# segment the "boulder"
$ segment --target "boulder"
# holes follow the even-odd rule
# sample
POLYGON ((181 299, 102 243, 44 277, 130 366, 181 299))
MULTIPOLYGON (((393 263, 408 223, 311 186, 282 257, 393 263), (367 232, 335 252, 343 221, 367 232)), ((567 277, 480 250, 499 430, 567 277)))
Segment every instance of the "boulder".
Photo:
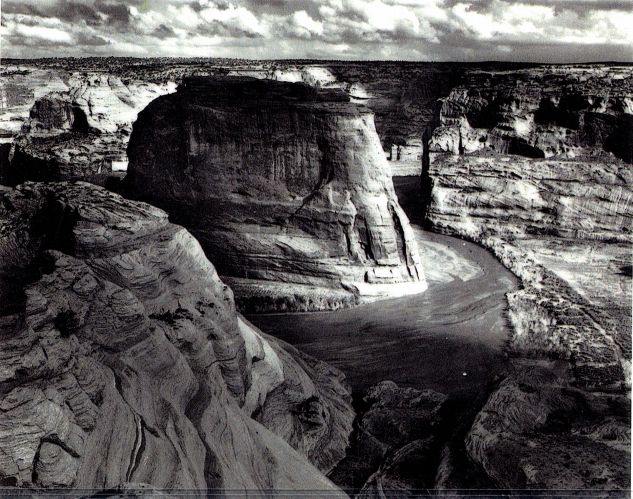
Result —
POLYGON ((604 490, 625 489, 630 486, 630 402, 626 396, 591 393, 574 389, 548 369, 536 367, 523 367, 501 383, 478 415, 466 440, 466 449, 472 459, 481 466, 500 488, 552 490, 604 490))

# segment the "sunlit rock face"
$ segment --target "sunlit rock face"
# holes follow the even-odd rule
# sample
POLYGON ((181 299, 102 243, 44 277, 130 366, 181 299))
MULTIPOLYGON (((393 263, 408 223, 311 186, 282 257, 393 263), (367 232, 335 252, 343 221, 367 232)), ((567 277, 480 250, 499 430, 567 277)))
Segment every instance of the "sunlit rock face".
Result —
POLYGON ((430 173, 434 183, 428 217, 436 229, 469 238, 491 249, 522 281, 525 288, 509 295, 509 317, 514 326, 513 349, 533 355, 553 356, 571 361, 576 382, 586 387, 613 388, 630 383, 631 292, 630 252, 633 205, 632 177, 629 165, 604 154, 593 161, 565 160, 537 160, 511 156, 469 155, 438 158, 431 166, 430 173))
POLYGON ((67 75, 67 89, 48 93, 37 98, 14 141, 7 165, 2 168, 2 183, 13 186, 24 180, 59 180, 79 178, 99 183, 113 172, 113 163, 127 162, 125 150, 132 124, 140 110, 156 97, 175 90, 175 83, 154 83, 137 80, 124 83, 119 77, 103 74, 67 75))
POLYGON ((30 118, 23 128, 24 132, 34 132, 53 133, 64 130, 77 131, 91 131, 99 133, 112 133, 129 128, 137 116, 138 112, 159 95, 175 90, 175 84, 158 84, 138 81, 125 84, 119 77, 102 74, 93 74, 85 77, 73 77, 69 82, 69 88, 66 92, 51 93, 37 100, 30 112, 30 118))
POLYGON ((497 387, 477 417, 466 439, 466 451, 497 487, 548 489, 627 489, 630 485, 631 242, 630 226, 633 220, 630 166, 622 162, 613 163, 523 159, 518 157, 479 157, 466 155, 432 165, 433 199, 428 215, 436 229, 466 237, 487 247, 522 280, 522 288, 507 295, 509 320, 513 332, 508 344, 516 370, 497 387))
POLYGON ((128 488, 144 484, 148 488, 249 490, 292 489, 334 490, 334 486, 315 468, 326 472, 343 457, 354 414, 340 372, 266 336, 236 314, 231 290, 221 281, 196 240, 184 229, 168 222, 166 213, 145 203, 131 202, 88 183, 27 184, 0 192, 0 415, 0 476, 3 485, 23 487, 128 488))
POLYGON ((167 209, 173 218, 193 232, 222 275, 227 277, 242 307, 253 310, 290 309, 303 310, 336 308, 356 303, 360 297, 386 296, 423 291, 426 287, 413 233, 394 193, 390 173, 376 133, 371 112, 352 103, 344 93, 335 90, 319 91, 306 85, 244 78, 194 78, 186 80, 177 93, 154 100, 139 116, 133 130, 128 149, 130 164, 126 181, 131 194, 167 209))
POLYGON ((48 69, 32 67, 6 66, 0 69, 0 83, 0 138, 9 139, 20 132, 24 123, 28 120, 30 111, 36 100, 50 93, 68 91, 69 87, 70 74, 63 70, 48 69))
POLYGON ((539 158, 563 155, 572 158, 587 150, 607 150, 630 164, 633 160, 633 76, 629 68, 587 67, 582 68, 566 67, 541 67, 509 72, 470 72, 467 83, 455 87, 443 101, 440 117, 441 125, 435 130, 431 143, 432 150, 457 154, 489 148, 497 152, 539 158))

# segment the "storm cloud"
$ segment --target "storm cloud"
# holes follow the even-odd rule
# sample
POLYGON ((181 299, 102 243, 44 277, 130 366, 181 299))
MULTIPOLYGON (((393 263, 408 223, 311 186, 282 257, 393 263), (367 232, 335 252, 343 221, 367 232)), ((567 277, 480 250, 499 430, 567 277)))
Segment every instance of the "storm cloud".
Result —
POLYGON ((440 60, 510 60, 556 62, 574 62, 598 60, 633 60, 633 0, 222 0, 3 0, 0 33, 3 57, 85 56, 100 55, 283 58, 440 60))

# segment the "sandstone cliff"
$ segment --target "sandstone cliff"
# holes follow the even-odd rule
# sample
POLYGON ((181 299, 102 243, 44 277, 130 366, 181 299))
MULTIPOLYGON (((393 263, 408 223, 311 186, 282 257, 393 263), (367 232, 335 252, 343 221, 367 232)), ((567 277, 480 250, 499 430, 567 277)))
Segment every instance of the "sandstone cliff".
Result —
POLYGON ((498 152, 540 158, 561 155, 573 158, 587 150, 607 150, 630 164, 633 160, 633 75, 628 68, 580 67, 545 67, 508 72, 469 72, 466 83, 455 87, 443 101, 440 116, 441 126, 435 130, 431 143, 431 149, 458 154, 488 148, 498 152))
POLYGON ((125 170, 127 166, 125 150, 132 125, 139 111, 156 97, 175 90, 175 83, 155 83, 136 80, 123 82, 120 78, 110 75, 90 74, 66 76, 67 89, 43 94, 35 100, 14 141, 7 163, 0 168, 0 181, 6 185, 15 185, 26 180, 50 181, 80 178, 102 184, 117 169, 125 170))
POLYGON ((508 294, 508 318, 514 329, 507 347, 516 369, 496 388, 476 418, 466 440, 466 449, 471 459, 480 465, 495 487, 549 489, 626 489, 630 483, 630 420, 631 306, 631 224, 633 216, 630 166, 607 155, 594 161, 529 159, 516 156, 466 154, 435 159, 429 171, 433 180, 432 201, 427 214, 435 229, 471 239, 490 249, 522 282, 522 289, 508 294))
POLYGON ((498 488, 605 489, 628 487, 630 480, 630 416, 627 392, 630 387, 631 351, 631 226, 633 215, 630 162, 633 143, 633 77, 629 68, 583 67, 539 67, 507 72, 470 72, 466 83, 455 87, 441 105, 440 125, 432 134, 428 188, 432 188, 426 218, 436 230, 471 239, 488 248, 522 280, 523 288, 508 295, 508 319, 514 327, 508 347, 515 369, 492 394, 474 422, 466 440, 466 451, 498 488))
POLYGON ((517 157, 468 155, 437 159, 429 170, 434 181, 431 204, 428 213, 429 220, 439 230, 470 238, 491 249, 504 264, 522 279, 525 288, 509 296, 510 316, 515 328, 513 347, 517 351, 534 355, 554 356, 571 360, 578 384, 594 387, 616 387, 630 382, 631 330, 630 244, 633 215, 633 197, 631 173, 628 165, 606 158, 592 162, 573 160, 530 160, 517 157))
POLYGON ((0 429, 0 479, 3 486, 97 488, 136 487, 247 490, 293 489, 332 490, 336 489, 308 460, 325 472, 343 457, 353 417, 349 395, 341 384, 341 373, 266 336, 236 314, 231 290, 221 282, 196 240, 184 229, 168 222, 166 213, 147 204, 129 201, 88 183, 27 184, 0 192, 0 429))
POLYGON ((346 95, 335 90, 319 91, 305 85, 243 78, 194 78, 186 80, 177 93, 154 100, 139 116, 132 133, 128 150, 130 165, 127 180, 131 194, 167 209, 174 220, 189 228, 236 292, 241 306, 248 309, 314 309, 335 308, 357 302, 358 297, 423 291, 426 286, 412 231, 394 193, 390 175, 375 129, 371 112, 349 102, 346 95))
POLYGON ((112 133, 129 128, 136 118, 139 111, 158 96, 175 90, 175 84, 171 83, 162 85, 138 80, 125 83, 118 77, 104 74, 91 74, 81 77, 75 76, 69 80, 69 87, 68 91, 47 94, 36 101, 30 112, 29 120, 23 126, 23 132, 38 132, 51 133, 64 130, 83 132, 112 133))

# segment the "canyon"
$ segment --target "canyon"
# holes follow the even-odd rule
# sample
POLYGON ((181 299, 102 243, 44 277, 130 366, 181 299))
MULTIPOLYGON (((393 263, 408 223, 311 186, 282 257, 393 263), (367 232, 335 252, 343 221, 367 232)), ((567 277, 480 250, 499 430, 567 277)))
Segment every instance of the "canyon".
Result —
MULTIPOLYGON (((375 497, 387 491, 405 495, 420 489, 615 490, 630 487, 631 257, 633 126, 633 71, 629 65, 574 65, 466 64, 130 60, 104 70, 100 60, 32 63, 18 62, 3 70, 1 167, 3 238, 2 300, 9 308, 2 313, 9 365, 27 362, 1 385, 8 401, 7 421, 41 417, 45 407, 61 406, 66 433, 57 428, 29 440, 29 458, 5 482, 10 485, 77 486, 62 472, 104 456, 84 442, 96 435, 72 404, 62 402, 72 388, 99 400, 76 366, 89 361, 102 376, 124 376, 123 395, 109 389, 107 410, 123 414, 134 397, 147 401, 134 408, 142 430, 129 429, 132 451, 118 449, 135 471, 131 475, 112 470, 107 486, 206 487, 209 474, 236 488, 330 488, 335 484, 357 497, 375 497), (82 316, 73 283, 79 263, 102 289, 123 288, 145 309, 143 321, 161 330, 149 333, 132 318, 123 332, 137 338, 114 352, 94 335, 110 317, 82 316), (166 414, 146 404, 155 398, 176 406, 172 426, 196 433, 177 444, 222 465, 212 472, 189 460, 187 474, 173 469, 173 456, 146 466, 135 440, 167 456, 162 440, 175 438, 156 422, 166 414), (135 343, 150 343, 190 385, 224 395, 211 405, 184 391, 146 385, 149 370, 135 343), (204 414, 230 419, 248 453, 226 459, 225 441, 204 434, 204 414), (209 328, 193 300, 231 303, 210 338, 199 336, 209 328), (129 200, 88 184, 20 184, 25 181, 85 180, 159 207, 129 200), (192 350, 220 360, 218 370, 206 376, 192 350), (64 351, 66 368, 42 367, 50 349, 64 351), (40 360, 20 354, 46 331, 40 360), (32 313, 54 318, 29 318, 28 298, 44 296, 32 313), (132 264, 128 255, 148 243, 144 261, 132 264), (72 216, 56 207, 42 225, 43 206, 71 206, 72 216), (119 213, 133 229, 119 228, 108 213, 119 213), (254 480, 248 483, 235 479, 239 465, 254 480), (70 229, 79 245, 59 246, 70 229), (282 465, 262 465, 257 456, 267 454, 282 465), (369 304, 363 302, 426 290, 421 293, 369 304), (34 403, 10 402, 21 393, 34 403), (57 473, 66 483, 45 482, 57 473), (228 357, 241 349, 240 362, 228 357), (130 363, 144 369, 130 373, 130 363), (296 313, 327 309, 328 313, 296 313)), ((89 310, 111 301, 91 294, 89 310)))

